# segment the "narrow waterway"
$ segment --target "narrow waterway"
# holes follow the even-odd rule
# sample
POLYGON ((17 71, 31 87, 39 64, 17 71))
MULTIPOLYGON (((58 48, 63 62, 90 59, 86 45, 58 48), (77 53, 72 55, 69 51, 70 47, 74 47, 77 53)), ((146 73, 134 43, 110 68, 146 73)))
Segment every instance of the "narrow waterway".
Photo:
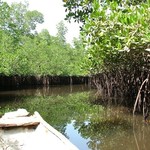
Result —
POLYGON ((149 123, 145 124, 142 120, 142 116, 137 116, 134 119, 128 108, 120 105, 112 105, 110 104, 106 106, 100 105, 100 103, 95 103, 96 99, 96 90, 91 90, 88 86, 82 85, 75 86, 57 86, 46 88, 34 88, 17 90, 5 91, 0 91, 0 112, 1 114, 8 111, 15 110, 19 108, 24 108, 31 112, 38 111, 41 115, 47 122, 58 130, 63 134, 75 145, 81 150, 139 150, 149 150, 150 146, 149 138, 150 132, 150 128, 149 123))

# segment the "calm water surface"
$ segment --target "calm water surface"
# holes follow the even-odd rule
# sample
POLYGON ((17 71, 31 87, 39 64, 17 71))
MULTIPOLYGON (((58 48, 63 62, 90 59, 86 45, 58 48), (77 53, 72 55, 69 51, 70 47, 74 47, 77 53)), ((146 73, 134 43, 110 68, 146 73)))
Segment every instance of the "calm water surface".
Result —
POLYGON ((92 90, 84 85, 79 85, 77 86, 61 86, 57 87, 24 89, 20 90, 8 91, 0 91, 0 111, 1 113, 19 108, 24 108, 31 112, 38 111, 46 121, 58 130, 63 134, 75 145, 81 150, 149 150, 150 148, 149 135, 150 137, 150 125, 142 122, 142 116, 137 116, 134 120, 132 115, 126 107, 108 104, 107 108, 101 105, 95 105, 96 95, 96 91, 92 90))

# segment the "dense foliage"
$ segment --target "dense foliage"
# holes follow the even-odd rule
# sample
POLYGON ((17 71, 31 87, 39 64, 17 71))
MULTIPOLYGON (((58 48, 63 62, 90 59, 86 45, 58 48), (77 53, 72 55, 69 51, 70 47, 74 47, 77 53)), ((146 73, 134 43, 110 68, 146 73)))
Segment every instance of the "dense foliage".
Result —
POLYGON ((148 0, 131 1, 127 0, 123 1, 117 0, 80 0, 76 1, 68 0, 64 4, 67 14, 65 18, 69 20, 72 18, 83 23, 82 30, 82 35, 84 40, 88 55, 87 56, 86 63, 92 75, 96 75, 93 81, 97 88, 101 91, 103 90, 106 95, 111 96, 117 96, 128 99, 128 95, 132 101, 129 102, 133 104, 137 99, 139 105, 139 109, 142 110, 145 118, 148 116, 148 107, 150 103, 150 37, 150 1, 148 0))
MULTIPOLYGON (((135 57, 133 53, 137 54, 137 51, 147 53, 149 53, 145 51, 149 49, 150 35, 150 30, 149 26, 150 20, 149 13, 150 15, 150 6, 148 2, 138 1, 138 6, 136 1, 123 1, 125 2, 117 1, 100 1, 96 0, 90 1, 86 0, 72 1, 68 0, 65 4, 66 10, 68 13, 65 19, 69 19, 72 17, 78 21, 84 22, 82 29, 82 34, 88 48, 89 55, 88 55, 90 62, 92 74, 99 73, 105 70, 109 70, 124 66, 125 67, 128 62, 127 59, 129 60, 127 52, 131 53, 131 57, 135 57)), ((129 63, 128 65, 133 65, 129 63)))
POLYGON ((82 59, 84 56, 84 51, 82 41, 79 39, 74 39, 75 46, 70 46, 72 45, 66 43, 65 36, 67 32, 67 28, 65 26, 63 21, 57 24, 57 28, 58 32, 56 36, 51 36, 48 31, 49 30, 44 29, 39 33, 37 33, 36 28, 37 24, 45 22, 44 21, 43 15, 39 12, 35 10, 28 10, 28 2, 20 3, 13 3, 9 6, 7 3, 0 0, 0 75, 8 75, 6 76, 15 75, 82 75, 87 72, 81 69, 82 59))

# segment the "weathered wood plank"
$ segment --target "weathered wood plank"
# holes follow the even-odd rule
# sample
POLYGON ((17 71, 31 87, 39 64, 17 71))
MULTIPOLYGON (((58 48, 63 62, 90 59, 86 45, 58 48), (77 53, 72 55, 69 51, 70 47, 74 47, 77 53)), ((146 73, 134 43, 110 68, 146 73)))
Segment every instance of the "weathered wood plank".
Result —
POLYGON ((0 119, 0 127, 17 127, 24 126, 22 127, 29 126, 35 126, 39 124, 40 122, 38 119, 32 116, 28 117, 19 117, 7 119, 2 119, 4 118, 0 119))

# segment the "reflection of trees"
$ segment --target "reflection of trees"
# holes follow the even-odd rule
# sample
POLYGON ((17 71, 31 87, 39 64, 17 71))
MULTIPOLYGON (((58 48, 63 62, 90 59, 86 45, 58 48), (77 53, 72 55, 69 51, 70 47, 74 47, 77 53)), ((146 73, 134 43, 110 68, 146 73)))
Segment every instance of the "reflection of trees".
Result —
POLYGON ((62 95, 43 96, 27 96, 17 97, 13 98, 13 100, 6 104, 5 107, 2 107, 6 110, 10 109, 24 108, 28 110, 29 112, 33 113, 34 111, 38 111, 45 120, 54 127, 62 133, 65 134, 66 126, 68 124, 73 120, 76 118, 78 118, 79 115, 87 112, 90 108, 90 107, 87 102, 88 101, 89 93, 90 92, 80 92, 78 93, 74 93, 61 96, 62 95))
POLYGON ((136 149, 139 150, 145 150, 149 149, 150 145, 150 143, 148 139, 149 139, 150 129, 150 124, 149 124, 150 122, 144 123, 146 122, 138 122, 140 121, 136 118, 134 118, 133 123, 133 132, 135 144, 136 149))
POLYGON ((62 133, 67 137, 66 128, 67 124, 70 124, 73 119, 73 124, 74 128, 80 133, 83 138, 87 139, 89 149, 94 150, 115 150, 117 149, 122 150, 126 149, 131 150, 137 150, 137 144, 139 145, 139 149, 145 149, 150 146, 149 139, 148 141, 150 130, 150 126, 141 124, 141 117, 140 122, 136 120, 134 127, 134 135, 133 132, 132 117, 128 115, 128 109, 121 107, 108 107, 106 109, 100 105, 91 105, 89 98, 90 92, 79 92, 77 93, 67 94, 62 96, 60 95, 55 95, 47 96, 49 95, 39 96, 32 96, 16 97, 6 105, 2 110, 10 110, 20 108, 24 108, 31 112, 38 111, 46 121, 62 133), (135 136, 137 141, 135 141, 135 136))
MULTIPOLYGON (((78 93, 74 93, 66 95, 60 96, 62 95, 42 96, 25 96, 18 100, 17 99, 11 102, 11 105, 5 106, 11 109, 12 108, 16 108, 21 107, 25 108, 30 112, 38 111, 46 121, 62 133, 67 136, 67 133, 65 132, 67 124, 71 123, 72 120, 76 120, 74 122, 74 126, 76 130, 78 130, 84 139, 89 139, 88 145, 90 149, 98 149, 107 147, 113 147, 115 144, 114 138, 111 139, 111 137, 115 136, 119 131, 120 137, 125 134, 125 132, 130 126, 129 122, 121 118, 118 114, 120 115, 121 113, 117 111, 112 111, 108 109, 107 108, 107 112, 102 106, 98 105, 91 105, 89 101, 88 102, 89 96, 89 92, 82 92, 78 93), (110 139, 108 143, 107 139, 110 138, 110 139), (118 116, 117 118, 113 116, 118 116)), ((117 134, 117 140, 119 136, 117 134)))
POLYGON ((119 141, 122 136, 125 136, 127 130, 133 129, 131 128, 131 124, 126 120, 119 118, 100 118, 102 119, 94 120, 96 121, 92 120, 88 124, 83 122, 82 125, 77 127, 78 123, 75 123, 75 128, 79 128, 79 130, 78 130, 82 136, 82 137, 90 139, 88 143, 89 148, 94 150, 97 149, 111 149, 117 147, 116 143, 117 144, 119 144, 119 141), (118 134, 116 137, 116 139, 114 138, 116 134, 118 134), (109 140, 109 141, 107 140, 108 138, 109 140), (112 136, 113 138, 111 138, 112 136))
POLYGON ((125 115, 126 109, 122 107, 118 107, 120 108, 107 108, 107 110, 102 110, 101 112, 98 108, 96 113, 94 110, 92 115, 87 112, 86 115, 81 116, 83 120, 77 118, 75 123, 74 121, 74 127, 76 128, 83 138, 88 139, 89 142, 87 143, 90 150, 115 150, 117 149, 122 150, 127 150, 125 149, 132 150, 146 150, 150 147, 150 143, 148 139, 149 138, 150 128, 149 124, 146 124, 146 125, 141 122, 143 118, 138 117, 136 121, 136 123, 130 115, 125 115), (89 117, 86 116, 91 116, 89 117))

